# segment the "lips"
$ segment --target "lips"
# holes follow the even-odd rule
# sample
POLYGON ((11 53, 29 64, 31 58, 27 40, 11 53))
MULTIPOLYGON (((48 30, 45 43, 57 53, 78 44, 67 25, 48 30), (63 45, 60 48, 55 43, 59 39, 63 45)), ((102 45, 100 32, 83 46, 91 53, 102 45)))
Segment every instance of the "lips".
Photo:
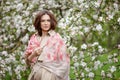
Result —
POLYGON ((44 26, 44 28, 49 28, 49 26, 44 26))
POLYGON ((43 27, 47 27, 49 26, 45 26, 43 27))
POLYGON ((43 26, 43 29, 47 30, 51 27, 48 26, 43 26))

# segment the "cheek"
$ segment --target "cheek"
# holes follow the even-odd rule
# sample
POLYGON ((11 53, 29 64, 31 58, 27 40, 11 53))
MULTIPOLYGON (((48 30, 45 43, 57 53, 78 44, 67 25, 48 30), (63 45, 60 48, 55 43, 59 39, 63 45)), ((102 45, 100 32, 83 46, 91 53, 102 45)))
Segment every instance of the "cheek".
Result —
POLYGON ((49 23, 49 27, 51 27, 51 23, 49 23))
POLYGON ((41 26, 44 24, 40 23, 40 27, 41 26))
POLYGON ((51 25, 51 22, 47 23, 50 25, 51 25))

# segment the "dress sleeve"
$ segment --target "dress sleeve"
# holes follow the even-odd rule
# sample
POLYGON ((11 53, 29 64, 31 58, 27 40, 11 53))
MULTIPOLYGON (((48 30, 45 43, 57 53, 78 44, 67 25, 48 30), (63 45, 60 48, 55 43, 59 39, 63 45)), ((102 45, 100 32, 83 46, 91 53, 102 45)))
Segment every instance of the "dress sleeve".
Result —
POLYGON ((33 34, 30 38, 29 42, 28 40, 28 45, 26 49, 25 54, 26 54, 30 55, 33 51, 36 46, 37 46, 35 40, 35 34, 33 34))

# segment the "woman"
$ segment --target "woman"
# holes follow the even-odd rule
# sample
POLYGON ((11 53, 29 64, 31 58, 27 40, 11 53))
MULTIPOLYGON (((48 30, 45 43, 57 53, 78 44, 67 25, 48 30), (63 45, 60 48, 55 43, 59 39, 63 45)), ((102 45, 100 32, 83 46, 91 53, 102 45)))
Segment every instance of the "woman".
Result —
POLYGON ((28 45, 28 46, 25 52, 25 55, 27 63, 29 62, 33 64, 34 63, 32 70, 29 76, 28 80, 69 80, 69 63, 69 56, 67 56, 66 50, 66 46, 64 42, 59 34, 55 32, 55 28, 57 24, 57 22, 53 14, 48 11, 45 10, 37 14, 36 18, 35 19, 34 26, 37 31, 37 33, 33 34, 30 39, 28 45))

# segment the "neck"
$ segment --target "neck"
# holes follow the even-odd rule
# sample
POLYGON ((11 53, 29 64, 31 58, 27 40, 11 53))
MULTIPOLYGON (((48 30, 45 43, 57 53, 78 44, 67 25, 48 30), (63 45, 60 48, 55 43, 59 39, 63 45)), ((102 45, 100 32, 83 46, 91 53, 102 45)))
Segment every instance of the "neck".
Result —
POLYGON ((42 31, 42 37, 44 37, 48 35, 48 32, 46 31, 42 31))

